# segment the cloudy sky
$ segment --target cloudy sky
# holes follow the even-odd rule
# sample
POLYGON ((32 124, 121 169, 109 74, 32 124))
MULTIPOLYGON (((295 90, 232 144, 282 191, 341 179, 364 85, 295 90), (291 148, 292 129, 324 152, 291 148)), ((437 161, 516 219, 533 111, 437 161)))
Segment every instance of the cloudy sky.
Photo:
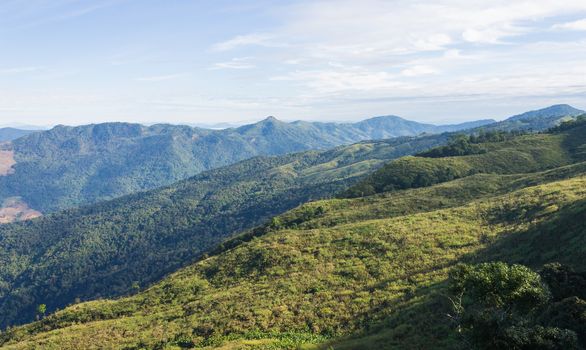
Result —
POLYGON ((586 0, 440 0, 386 1, 378 0, 300 1, 98 0, 1 0, 0 5, 0 124, 23 123, 42 125, 71 124, 117 120, 138 122, 209 123, 259 120, 270 114, 285 120, 357 120, 376 115, 394 114, 421 121, 440 123, 490 117, 497 118, 557 103, 568 103, 586 109, 586 0))

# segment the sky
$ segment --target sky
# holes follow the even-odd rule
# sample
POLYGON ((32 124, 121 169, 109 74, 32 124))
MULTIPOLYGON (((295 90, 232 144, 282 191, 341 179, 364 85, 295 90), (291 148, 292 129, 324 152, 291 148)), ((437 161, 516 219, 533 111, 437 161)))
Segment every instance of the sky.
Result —
POLYGON ((559 103, 567 103, 586 110, 586 1, 582 0, 402 0, 299 1, 285 0, 213 1, 193 0, 0 0, 0 124, 75 125, 108 121, 191 123, 245 122, 259 120, 271 115, 283 120, 351 121, 381 115, 397 115, 422 122, 450 123, 483 118, 500 119, 510 115, 559 103))

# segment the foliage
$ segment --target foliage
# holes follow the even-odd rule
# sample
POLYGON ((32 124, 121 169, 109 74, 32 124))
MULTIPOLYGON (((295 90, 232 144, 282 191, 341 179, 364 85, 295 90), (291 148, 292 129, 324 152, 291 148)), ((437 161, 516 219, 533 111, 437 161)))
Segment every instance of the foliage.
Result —
POLYGON ((488 131, 481 129, 479 131, 468 135, 464 134, 455 134, 447 145, 434 148, 430 150, 417 154, 418 157, 440 158, 445 157, 453 157, 486 153, 488 150, 478 144, 487 143, 504 142, 526 133, 527 132, 514 130, 508 131, 500 131, 498 130, 488 131))
MULTIPOLYGON (((555 261, 574 264, 577 271, 584 271, 586 196, 586 163, 576 163, 573 151, 584 133, 524 135, 507 141, 482 144, 492 156, 477 155, 463 163, 450 158, 428 158, 432 168, 455 164, 500 171, 514 156, 527 161, 507 171, 481 172, 431 186, 398 190, 355 199, 328 199, 305 204, 271 220, 258 217, 263 224, 229 240, 188 267, 180 270, 141 292, 114 300, 97 300, 76 304, 25 326, 12 328, 1 335, 0 343, 7 348, 76 349, 90 344, 98 348, 172 348, 177 346, 281 349, 303 347, 346 349, 454 349, 460 344, 457 333, 451 331, 445 315, 450 309, 445 302, 446 282, 450 270, 459 263, 497 260, 538 266, 555 261)), ((350 183, 406 145, 402 144, 360 144, 336 150, 328 156, 318 152, 311 153, 320 160, 260 158, 267 167, 259 172, 259 163, 241 162, 239 171, 208 173, 198 185, 191 181, 159 191, 147 192, 144 201, 135 202, 139 195, 126 198, 125 211, 112 211, 107 220, 87 217, 87 228, 101 222, 98 232, 122 254, 104 254, 104 267, 123 260, 123 268, 116 266, 102 275, 103 267, 86 270, 72 278, 59 281, 58 289, 74 281, 88 277, 120 282, 132 268, 153 267, 142 276, 150 276, 167 261, 150 257, 165 250, 170 258, 191 252, 203 241, 193 233, 214 229, 209 220, 198 229, 181 225, 180 214, 198 210, 189 200, 215 197, 205 218, 238 203, 249 203, 257 211, 264 203, 272 209, 301 188, 314 195, 317 186, 304 187, 320 179, 329 192, 342 175, 350 183), (134 228, 104 236, 116 216, 121 223, 149 224, 154 233, 145 236, 137 234, 122 242, 126 232, 143 232, 134 228), (258 181, 264 186, 242 192, 256 194, 234 201, 236 177, 246 183, 258 181), (274 179, 293 179, 299 187, 284 193, 267 189, 274 179), (275 193, 275 200, 254 202, 258 193, 275 193), (121 259, 134 252, 148 252, 149 259, 134 254, 135 261, 121 259), (133 219, 136 209, 151 208, 133 219), (177 234, 176 227, 186 227, 184 235, 177 234), (209 186, 227 190, 209 192, 209 186), (218 197, 226 200, 216 206, 218 197)), ((564 325, 580 325, 581 303, 565 300, 530 309, 535 316, 534 324, 513 324, 500 334, 507 340, 520 339, 521 344, 556 341, 572 342, 581 329, 564 325)), ((511 283, 509 287, 530 286, 520 299, 510 293, 502 302, 539 300, 535 280, 531 284, 511 283)), ((9 265, 17 272, 10 281, 26 272, 27 262, 9 265)), ((250 215, 235 216, 217 222, 241 224, 250 215)), ((58 224, 73 223, 77 234, 79 211, 58 224)), ((8 247, 26 236, 20 231, 3 243, 8 247)), ((521 269, 512 274, 514 282, 533 274, 521 269)), ((81 248, 63 249, 49 245, 48 252, 79 252, 81 248)), ((39 238, 31 244, 21 245, 20 252, 45 242, 39 238)), ((107 249, 84 249, 92 252, 92 260, 107 249)), ((65 264, 52 271, 76 271, 65 264)), ((35 273, 52 270, 36 264, 35 273)), ((409 172, 409 164, 418 164, 408 157, 404 169, 409 172)), ((49 301, 57 294, 51 293, 38 300, 49 301)), ((129 277, 127 287, 135 281, 149 285, 138 279, 129 277)), ((89 207, 83 210, 101 212, 99 208, 89 207)), ((17 253, 2 258, 10 262, 17 253)), ((46 220, 28 222, 31 227, 46 220)), ((37 280, 50 280, 50 274, 37 280)))
POLYGON ((233 129, 213 130, 165 124, 147 126, 125 123, 108 123, 75 127, 58 126, 50 130, 37 132, 12 141, 16 162, 14 174, 0 177, 0 204, 5 198, 20 197, 32 208, 46 214, 55 211, 103 201, 139 191, 152 189, 179 181, 204 171, 228 165, 256 156, 270 156, 315 149, 325 149, 366 140, 403 136, 415 136, 424 132, 433 133, 457 130, 486 123, 456 125, 441 127, 408 121, 395 117, 379 117, 353 124, 297 122, 287 123, 270 118, 257 123, 233 129))
POLYGON ((27 222, 0 226, 0 310, 0 327, 33 320, 37 303, 45 302, 50 312, 70 304, 77 298, 84 300, 114 296, 136 291, 135 282, 140 286, 147 286, 167 274, 190 263, 228 237, 265 222, 272 216, 293 208, 308 200, 329 197, 378 167, 386 160, 395 158, 409 152, 428 148, 442 141, 442 137, 432 137, 361 143, 321 152, 313 151, 277 157, 259 157, 230 166, 206 172, 171 186, 77 209, 60 212, 27 222))
POLYGON ((452 291, 456 294, 462 294, 484 308, 507 310, 504 312, 518 312, 527 313, 546 302, 549 297, 547 290, 542 283, 539 275, 523 265, 514 265, 510 266, 501 262, 494 262, 475 265, 461 265, 454 269, 450 275, 452 291))
MULTIPOLYGON (((171 275, 141 293, 116 300, 100 300, 74 305, 29 325, 11 329, 2 336, 5 348, 17 349, 35 346, 50 349, 72 349, 92 339, 97 348, 153 348, 184 344, 195 347, 262 348, 286 349, 311 344, 324 349, 386 349, 455 349, 460 342, 444 317, 449 310, 442 302, 446 289, 444 282, 453 266, 470 259, 481 260, 492 254, 486 250, 502 242, 499 252, 512 259, 527 248, 508 240, 517 233, 535 248, 541 243, 532 241, 537 225, 555 223, 570 213, 585 215, 586 208, 580 205, 586 200, 584 164, 539 173, 512 175, 480 174, 425 188, 404 190, 367 198, 325 200, 309 203, 279 216, 277 221, 269 221, 254 235, 234 240, 222 249, 171 275), (517 212, 522 209, 532 213, 511 221, 500 208, 517 212), (556 204, 557 211, 536 210, 556 204), (304 340, 293 344, 291 339, 298 336, 304 340)), ((508 268, 495 268, 498 277, 482 285, 492 291, 504 279, 506 296, 493 298, 499 305, 521 301, 528 306, 517 310, 538 310, 533 306, 542 304, 543 289, 536 274, 522 267, 508 268)), ((534 325, 514 325, 501 334, 504 339, 529 344, 567 341, 570 346, 578 332, 545 320, 534 325)), ((580 270, 586 269, 580 251, 569 250, 566 244, 548 246, 550 257, 540 257, 533 261, 543 264, 553 259, 578 262, 580 270)), ((580 240, 584 231, 577 228, 563 233, 580 240)), ((557 315, 552 308, 548 321, 557 315)), ((470 273, 475 279, 484 275, 470 273)))
POLYGON ((476 154, 481 154, 486 152, 486 150, 477 145, 473 144, 471 141, 472 136, 458 135, 453 137, 449 144, 445 146, 435 148, 431 150, 417 154, 416 156, 423 157, 435 158, 439 158, 453 156, 460 156, 476 154))
POLYGON ((580 126, 586 125, 586 114, 582 114, 584 115, 577 116, 575 119, 571 119, 563 122, 559 125, 551 128, 549 131, 553 133, 558 133, 573 129, 574 128, 580 126))
MULTIPOLYGON (((586 302, 574 296, 559 303, 550 304, 549 291, 539 275, 523 265, 509 265, 499 262, 475 265, 461 265, 450 274, 451 289, 455 296, 454 309, 459 328, 474 347, 480 349, 580 349, 579 340, 584 345, 584 321, 586 317, 584 313, 586 302)), ((553 272, 551 266, 547 268, 546 276, 551 276, 561 270, 567 270, 557 263, 553 272)), ((560 285, 549 286, 555 295, 559 295, 558 289, 560 285)), ((574 280, 566 282, 562 289, 568 292, 568 285, 573 284, 574 280)), ((580 286, 576 285, 574 290, 578 290, 580 286)))
POLYGON ((491 141, 500 139, 500 133, 490 133, 480 139, 488 142, 477 144, 472 143, 469 136, 459 136, 449 145, 433 149, 424 153, 420 153, 418 157, 406 157, 390 162, 359 183, 342 193, 342 197, 356 197, 389 191, 412 188, 424 187, 479 173, 496 173, 501 174, 524 173, 538 171, 573 163, 577 159, 582 160, 586 158, 581 155, 584 151, 584 140, 582 136, 586 131, 586 125, 577 124, 572 128, 567 129, 564 133, 533 135, 525 135, 513 137, 503 136, 504 141, 491 141))

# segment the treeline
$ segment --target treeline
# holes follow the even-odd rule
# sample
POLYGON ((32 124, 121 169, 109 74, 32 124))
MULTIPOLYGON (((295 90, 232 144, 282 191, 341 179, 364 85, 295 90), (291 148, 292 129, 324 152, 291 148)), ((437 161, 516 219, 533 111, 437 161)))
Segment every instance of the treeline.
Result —
POLYGON ((469 155, 486 153, 488 151, 483 147, 479 144, 488 143, 493 143, 506 141, 527 133, 528 132, 520 130, 516 131, 501 131, 497 130, 491 131, 487 131, 481 130, 480 132, 469 135, 460 134, 454 135, 447 145, 439 147, 423 152, 416 154, 416 156, 421 157, 437 158, 469 155))

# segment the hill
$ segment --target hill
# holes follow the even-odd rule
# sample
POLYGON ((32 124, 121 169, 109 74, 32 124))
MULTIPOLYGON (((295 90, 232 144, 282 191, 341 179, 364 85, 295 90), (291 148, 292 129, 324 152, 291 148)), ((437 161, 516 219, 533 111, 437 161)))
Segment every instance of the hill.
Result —
MULTIPOLYGON (((525 264, 535 268, 557 260, 585 272, 586 225, 582 219, 586 213, 586 163, 582 158, 586 123, 577 122, 548 134, 520 136, 510 140, 480 144, 486 151, 481 159, 474 155, 433 158, 444 167, 482 165, 483 172, 470 172, 457 179, 414 188, 397 189, 367 197, 348 199, 330 199, 308 203, 272 219, 264 225, 226 242, 209 256, 173 274, 140 293, 116 300, 100 300, 74 305, 29 325, 12 329, 2 334, 2 345, 8 349, 23 349, 36 346, 48 349, 101 348, 160 348, 287 349, 301 347, 308 349, 458 349, 458 334, 445 316, 450 310, 445 281, 450 270, 458 263, 498 260, 525 264), (500 164, 502 153, 514 161, 532 155, 515 170, 504 170, 500 164), (548 157, 536 158, 544 150, 548 157)), ((424 169, 428 157, 409 158, 405 170, 409 173, 411 168, 424 169)))
MULTIPOLYGON (((195 128, 186 126, 162 125, 145 126, 125 123, 110 123, 75 127, 61 126, 24 136, 2 146, 2 152, 10 152, 10 163, 6 162, 8 171, 3 172, 0 162, 0 203, 7 199, 18 198, 29 207, 45 214, 59 210, 115 198, 123 195, 168 185, 204 171, 235 163, 259 155, 278 155, 314 149, 328 149, 339 145, 355 143, 359 141, 400 136, 413 136, 422 133, 439 133, 469 127, 468 123, 462 125, 438 126, 409 121, 396 117, 380 117, 353 124, 295 122, 285 123, 271 117, 257 123, 232 129, 214 130, 195 128)), ((477 122, 483 124, 490 121, 477 122)))
POLYGON ((542 131, 558 125, 562 121, 584 114, 586 112, 568 105, 560 104, 541 109, 527 112, 513 116, 492 125, 488 125, 483 128, 486 130, 502 130, 500 131, 515 130, 542 131))
POLYGON ((258 157, 229 166, 205 172, 170 186, 80 208, 54 213, 35 220, 0 226, 0 309, 0 327, 34 319, 34 309, 38 303, 46 303, 49 311, 62 307, 78 298, 83 300, 118 295, 131 291, 135 283, 144 286, 193 261, 203 253, 231 235, 259 224, 271 217, 309 200, 330 197, 384 164, 388 160, 443 144, 447 139, 446 134, 416 138, 398 138, 386 141, 370 141, 325 151, 311 151, 276 157, 258 157))
POLYGON ((36 130, 28 130, 20 129, 9 127, 2 127, 4 128, 0 128, 0 143, 2 142, 11 141, 20 137, 36 132, 36 130))
POLYGON ((554 135, 550 134, 529 134, 516 137, 512 134, 502 133, 482 134, 477 137, 473 136, 469 137, 461 136, 448 145, 436 149, 431 152, 423 153, 415 157, 407 157, 396 160, 385 165, 360 183, 347 190, 343 195, 353 197, 401 189, 423 187, 471 175, 477 173, 493 173, 504 174, 532 172, 563 165, 575 161, 586 161, 586 154, 583 144, 586 125, 582 122, 576 124, 568 134, 558 133, 554 135), (474 138, 493 138, 500 142, 486 142, 482 144, 475 143, 474 138), (437 155, 455 155, 451 157, 437 157, 437 155))

